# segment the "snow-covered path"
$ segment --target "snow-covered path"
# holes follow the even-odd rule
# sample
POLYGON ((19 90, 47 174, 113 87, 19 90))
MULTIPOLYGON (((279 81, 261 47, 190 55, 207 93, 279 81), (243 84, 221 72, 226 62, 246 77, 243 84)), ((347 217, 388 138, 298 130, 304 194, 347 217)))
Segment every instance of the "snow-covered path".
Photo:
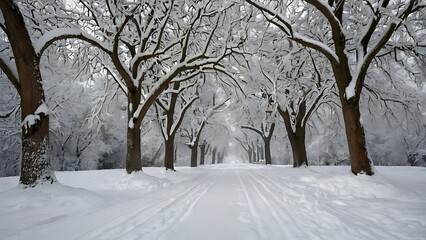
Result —
MULTIPOLYGON (((79 176, 81 183, 74 177, 57 175, 63 184, 86 185, 90 192, 80 195, 73 202, 84 201, 91 194, 97 194, 89 198, 112 199, 105 202, 99 201, 99 207, 92 206, 95 202, 73 210, 72 204, 54 200, 61 194, 56 190, 38 190, 35 194, 37 199, 47 204, 40 208, 22 203, 15 207, 16 211, 10 211, 12 200, 0 204, 0 239, 163 239, 167 240, 218 239, 224 240, 279 239, 424 239, 426 235, 426 193, 424 189, 419 190, 409 181, 399 181, 379 174, 373 177, 355 177, 346 172, 342 172, 342 168, 295 169, 284 167, 265 166, 242 164, 210 166, 195 170, 186 168, 174 173, 149 170, 157 179, 143 174, 112 185, 114 170, 104 175, 103 182, 96 176, 87 172, 79 176), (49 212, 49 204, 53 204, 53 208, 62 206, 71 208, 61 213, 49 212), (24 214, 25 207, 27 216, 35 218, 23 222, 24 226, 19 227, 19 214, 24 214), (159 187, 146 192, 143 184, 137 184, 148 182, 159 187), (132 184, 137 186, 131 190, 118 187, 132 184), (8 216, 12 217, 16 222, 7 221, 8 216), (140 195, 133 193, 140 190, 140 195)), ((418 186, 424 185, 426 181, 424 169, 412 169, 418 186)), ((23 190, 15 189, 0 193, 0 198, 8 195, 25 197, 23 190)), ((389 170, 389 175, 395 173, 389 170)))

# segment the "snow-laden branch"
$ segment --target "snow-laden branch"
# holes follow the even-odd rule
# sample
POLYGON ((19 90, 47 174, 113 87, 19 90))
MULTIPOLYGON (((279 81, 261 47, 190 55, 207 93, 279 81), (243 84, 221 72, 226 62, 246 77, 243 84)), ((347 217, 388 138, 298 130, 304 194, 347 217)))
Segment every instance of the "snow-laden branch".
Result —
POLYGON ((46 49, 52 44, 56 41, 60 40, 69 39, 73 39, 73 38, 82 40, 91 44, 96 47, 100 48, 102 50, 107 53, 112 53, 113 46, 98 39, 80 29, 66 28, 58 28, 47 32, 34 43, 34 47, 37 54, 41 56, 46 49))
POLYGON ((264 133, 260 130, 254 127, 248 125, 244 125, 240 127, 243 129, 247 129, 255 132, 261 136, 262 138, 266 137, 264 133))
POLYGON ((305 37, 298 33, 293 33, 295 34, 289 38, 303 45, 304 46, 311 48, 320 52, 324 54, 334 66, 339 64, 339 59, 335 52, 333 50, 323 43, 319 41, 309 38, 305 37))
POLYGON ((276 10, 265 5, 252 0, 246 0, 248 3, 260 10, 261 10, 264 15, 268 20, 268 21, 272 23, 281 29, 286 35, 291 36, 293 35, 293 30, 292 25, 289 19, 282 15, 277 13, 276 10), (271 15, 270 16, 269 18, 266 14, 267 14, 271 15))
POLYGON ((306 0, 306 2, 312 5, 322 13, 327 19, 330 23, 332 28, 334 27, 338 27, 339 28, 335 30, 337 31, 342 31, 342 27, 340 23, 340 21, 336 16, 334 12, 336 11, 328 4, 328 3, 323 0, 306 0))
MULTIPOLYGON (((357 63, 355 71, 352 75, 351 81, 345 90, 345 96, 347 100, 348 100, 354 97, 358 98, 361 93, 368 67, 373 59, 386 44, 394 32, 407 17, 415 6, 416 0, 411 0, 407 5, 405 9, 396 16, 395 15, 396 19, 389 23, 389 24, 381 35, 379 39, 377 39, 370 49, 367 49, 369 38, 370 40, 371 36, 365 35, 360 42, 360 45, 357 50, 358 56, 357 63)), ((373 34, 373 31, 368 30, 367 33, 373 34)), ((375 25, 373 21, 370 27, 375 25)))
MULTIPOLYGON (((328 5, 328 3, 322 0, 307 0, 305 1, 312 5, 317 9, 325 16, 331 27, 334 40, 334 41, 337 46, 340 36, 344 35, 343 27, 342 26, 340 21, 337 17, 334 10, 328 5)), ((341 4, 344 4, 344 1, 340 1, 341 4)))
MULTIPOLYGON (((290 20, 280 14, 275 10, 263 4, 257 3, 252 0, 247 0, 247 2, 254 6, 263 12, 267 20, 279 28, 292 40, 302 45, 316 50, 322 53, 329 59, 331 63, 336 65, 339 63, 339 59, 335 52, 329 47, 323 43, 319 41, 304 36, 293 30, 292 24, 290 20), (265 14, 271 15, 269 16, 265 14)), ((329 16, 335 25, 333 30, 340 33, 342 32, 340 23, 338 22, 337 18, 329 16), (337 21, 337 23, 334 22, 337 21)), ((327 14, 330 10, 328 6, 323 9, 327 14)), ((319 1, 317 4, 322 5, 319 1)), ((318 2, 316 1, 310 1, 313 2, 318 2)))
POLYGON ((156 105, 157 103, 159 107, 165 112, 169 111, 169 108, 168 104, 164 104, 163 101, 165 101, 160 98, 159 98, 157 99, 156 100, 156 105))
POLYGON ((160 78, 147 94, 144 102, 139 105, 137 110, 133 116, 134 119, 141 121, 142 117, 140 116, 144 116, 148 110, 150 106, 154 103, 156 98, 160 95, 170 82, 181 73, 186 70, 196 70, 201 68, 206 65, 215 64, 221 61, 224 57, 228 55, 225 48, 222 54, 216 57, 207 57, 203 59, 203 56, 199 55, 193 56, 187 56, 187 59, 173 66, 173 68, 166 74, 160 78))
POLYGON ((185 144, 190 147, 190 148, 195 146, 195 144, 198 140, 204 127, 206 124, 206 119, 204 118, 198 125, 196 129, 192 128, 191 130, 191 134, 187 134, 189 135, 187 136, 190 140, 190 142, 186 143, 185 144))
MULTIPOLYGON (((192 81, 194 82, 191 82, 185 85, 182 85, 178 88, 180 89, 168 89, 163 92, 163 94, 169 94, 171 93, 178 94, 185 90, 198 84, 196 81, 192 81)), ((181 82, 179 81, 171 81, 174 82, 181 82)), ((189 77, 188 79, 190 79, 189 77)))
POLYGON ((190 79, 202 73, 202 71, 197 70, 192 73, 188 74, 178 77, 174 78, 171 82, 172 83, 178 82, 182 82, 190 79))
POLYGON ((177 40, 173 41, 160 50, 160 46, 164 43, 161 40, 163 36, 166 25, 170 17, 171 12, 174 6, 170 6, 165 16, 159 17, 150 16, 150 20, 148 24, 143 32, 141 36, 141 41, 138 53, 131 59, 130 64, 132 70, 134 75, 142 61, 159 56, 166 53, 166 52, 179 43, 181 39, 178 38, 177 40), (148 41, 156 43, 154 48, 150 50, 151 49, 146 49, 146 45, 148 41), (155 34, 156 38, 151 40, 153 33, 157 28, 161 29, 159 33, 155 34), (159 24, 158 28, 155 24, 159 24))
POLYGON ((6 75, 10 81, 14 86, 17 90, 18 93, 21 94, 21 87, 17 70, 16 65, 14 60, 7 56, 2 52, 0 52, 0 68, 6 75))
POLYGON ((115 74, 113 69, 110 69, 112 68, 106 65, 104 66, 106 70, 109 74, 110 74, 114 81, 118 84, 120 88, 126 96, 128 94, 128 90, 125 85, 122 81, 121 78, 120 78, 115 74))
POLYGON ((0 119, 3 119, 8 118, 15 112, 16 112, 17 109, 19 109, 19 106, 12 108, 9 112, 5 113, 0 113, 0 119))
POLYGON ((324 103, 328 101, 329 100, 324 98, 324 93, 329 89, 328 87, 324 87, 324 88, 320 90, 318 94, 315 98, 314 100, 307 108, 306 114, 304 116, 301 122, 302 126, 305 126, 307 122, 315 111, 324 103))
POLYGON ((159 123, 160 127, 160 130, 163 138, 166 142, 168 140, 168 136, 167 129, 165 126, 167 126, 168 122, 168 118, 167 118, 166 114, 163 114, 168 111, 163 108, 163 111, 160 110, 159 107, 161 108, 164 107, 161 102, 157 99, 156 104, 154 105, 158 123, 159 123))
POLYGON ((205 72, 207 72, 210 70, 214 71, 215 72, 219 72, 227 76, 231 79, 233 80, 233 82, 241 92, 245 92, 239 82, 240 78, 239 80, 234 74, 229 73, 229 71, 221 64, 217 63, 213 63, 213 64, 206 65, 201 67, 200 69, 205 72))
POLYGON ((200 98, 197 96, 193 96, 183 107, 180 113, 177 118, 172 125, 171 129, 169 134, 174 134, 177 130, 179 126, 180 126, 182 122, 186 112, 193 103, 194 102, 200 98))

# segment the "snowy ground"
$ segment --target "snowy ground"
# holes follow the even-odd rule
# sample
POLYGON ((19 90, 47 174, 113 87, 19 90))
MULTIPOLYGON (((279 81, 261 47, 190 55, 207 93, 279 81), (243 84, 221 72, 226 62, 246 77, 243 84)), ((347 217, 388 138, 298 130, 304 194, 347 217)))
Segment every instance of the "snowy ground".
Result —
POLYGON ((178 173, 165 172, 160 168, 145 168, 144 172, 128 176, 121 170, 74 172, 58 172, 57 176, 62 185, 45 186, 24 190, 16 187, 18 178, 0 178, 0 239, 140 239, 201 240, 300 239, 413 239, 426 240, 426 168, 402 167, 378 167, 375 177, 353 176, 347 167, 316 167, 296 169, 286 166, 266 166, 242 164, 233 164, 189 168, 178 168, 178 173))

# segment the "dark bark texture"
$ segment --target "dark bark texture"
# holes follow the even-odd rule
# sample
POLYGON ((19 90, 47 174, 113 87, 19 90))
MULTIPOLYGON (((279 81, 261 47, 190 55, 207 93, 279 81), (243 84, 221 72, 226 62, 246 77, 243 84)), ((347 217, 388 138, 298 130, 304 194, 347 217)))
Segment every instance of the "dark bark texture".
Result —
POLYGON ((44 111, 36 113, 40 105, 44 104, 45 99, 41 81, 42 81, 38 63, 38 57, 34 49, 23 18, 18 6, 11 0, 1 0, 0 7, 5 23, 7 35, 11 45, 18 73, 19 83, 17 89, 20 94, 21 100, 21 118, 23 122, 22 131, 22 153, 20 179, 20 184, 26 187, 32 187, 45 182, 50 183, 57 182, 50 163, 51 157, 49 139, 49 116, 44 111), (24 122, 28 116, 32 117, 36 119, 35 123, 30 126, 24 122))
POLYGON ((278 111, 282 118, 284 122, 285 127, 292 150, 293 160, 293 167, 299 167, 304 164, 308 167, 308 162, 306 150, 305 139, 305 132, 306 126, 303 122, 304 117, 306 113, 306 103, 304 100, 299 107, 299 110, 296 116, 295 120, 294 129, 293 129, 291 120, 289 112, 286 110, 284 110, 280 107, 278 107, 278 111))

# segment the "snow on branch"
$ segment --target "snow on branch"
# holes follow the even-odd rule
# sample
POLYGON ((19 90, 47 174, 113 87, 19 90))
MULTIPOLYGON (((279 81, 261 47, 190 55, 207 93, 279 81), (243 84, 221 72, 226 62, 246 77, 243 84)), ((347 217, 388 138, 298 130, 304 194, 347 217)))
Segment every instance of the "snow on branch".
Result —
POLYGON ((112 44, 105 43, 85 32, 80 29, 66 28, 58 28, 50 31, 46 33, 35 42, 34 47, 36 52, 40 57, 43 53, 50 45, 56 41, 60 40, 76 38, 87 42, 99 48, 105 52, 110 53, 112 50, 112 44))
MULTIPOLYGON (((247 2, 254 6, 262 11, 267 20, 282 30, 290 39, 303 45, 304 46, 309 47, 318 51, 322 53, 329 59, 331 63, 336 65, 339 63, 339 59, 335 52, 329 47, 323 43, 319 41, 303 36, 298 33, 293 31, 292 24, 287 18, 279 14, 276 10, 262 4, 257 3, 252 0, 247 0, 247 2), (269 18, 265 13, 270 14, 269 18)), ((325 4, 317 1, 309 1, 312 2, 317 2, 318 5, 322 7, 325 14, 331 15, 329 20, 331 25, 332 25, 333 33, 341 33, 342 29, 340 23, 337 18, 333 15, 329 6, 322 6, 325 4)))
MULTIPOLYGON (((358 55, 357 64, 355 71, 352 75, 352 79, 348 86, 345 90, 345 96, 347 100, 359 95, 364 82, 364 77, 371 62, 376 56, 379 52, 386 44, 389 40, 392 35, 395 31, 408 16, 412 11, 416 5, 416 0, 412 0, 406 5, 408 6, 395 17, 396 19, 390 22, 386 28, 370 49, 367 49, 367 46, 371 36, 370 36, 375 31, 371 30, 367 30, 361 40, 357 50, 358 55)), ((374 27, 378 24, 372 21, 369 26, 374 27)))
POLYGON ((333 36, 339 36, 343 33, 343 29, 341 25, 340 21, 336 16, 333 9, 328 5, 328 3, 322 0, 307 0, 305 1, 312 5, 322 13, 327 19, 331 26, 333 32, 333 36))
POLYGON ((8 118, 15 112, 16 112, 17 109, 19 109, 19 106, 13 108, 11 108, 13 109, 6 113, 0 113, 0 119, 3 119, 8 118))
POLYGON ((128 90, 124 83, 122 81, 120 77, 116 75, 113 69, 109 66, 105 65, 104 67, 107 72, 119 86, 119 87, 127 97, 128 91, 128 90))
POLYGON ((174 78, 171 82, 172 83, 178 82, 182 82, 190 79, 202 73, 201 71, 197 70, 193 72, 189 74, 188 74, 178 77, 174 78))
POLYGON ((15 63, 15 61, 9 57, 7 56, 2 52, 0 52, 0 69, 5 73, 8 78, 12 83, 17 90, 20 95, 21 91, 21 86, 19 81, 19 77, 15 63))
POLYGON ((336 65, 339 63, 339 59, 335 52, 333 50, 323 43, 319 41, 308 38, 303 36, 298 33, 294 33, 294 35, 289 38, 305 46, 309 47, 318 51, 324 54, 327 59, 329 59, 332 64, 336 65))
POLYGON ((276 12, 276 10, 269 7, 263 4, 260 4, 252 0, 247 0, 247 2, 258 9, 262 11, 262 12, 269 22, 273 23, 275 25, 280 28, 283 32, 289 36, 293 35, 293 32, 292 25, 288 19, 284 16, 281 15, 276 12), (266 14, 267 14, 271 15, 270 16, 269 18, 266 14))
POLYGON ((21 126, 25 129, 25 133, 27 133, 29 128, 30 128, 36 124, 41 120, 41 115, 43 114, 46 116, 50 114, 51 113, 49 109, 45 103, 43 101, 39 106, 34 113, 35 114, 30 114, 25 117, 21 124, 21 126))
POLYGON ((261 136, 261 137, 265 137, 265 134, 260 130, 251 126, 245 125, 241 126, 242 129, 247 129, 255 132, 261 136))
POLYGON ((176 132, 178 128, 181 124, 183 120, 184 116, 186 112, 192 104, 194 102, 198 99, 199 99, 199 96, 194 96, 184 105, 181 111, 176 120, 172 125, 171 129, 170 130, 170 134, 172 134, 176 132))

